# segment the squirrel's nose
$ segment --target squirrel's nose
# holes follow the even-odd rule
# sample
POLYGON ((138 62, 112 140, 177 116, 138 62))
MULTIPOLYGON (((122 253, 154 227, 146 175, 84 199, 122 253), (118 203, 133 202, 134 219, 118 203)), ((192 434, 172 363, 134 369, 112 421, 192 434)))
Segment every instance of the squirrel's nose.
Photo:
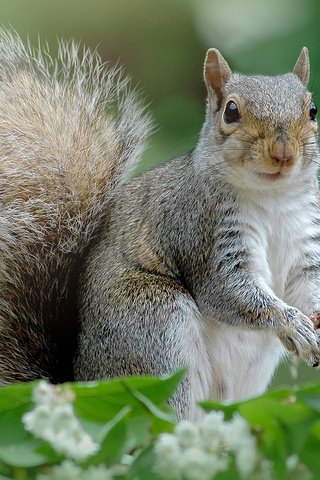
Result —
POLYGON ((278 156, 271 155, 271 158, 278 164, 283 164, 288 163, 291 159, 292 161, 293 156, 290 154, 285 154, 281 155, 276 155, 278 156))
POLYGON ((282 140, 283 139, 278 139, 272 143, 269 148, 269 152, 270 156, 276 164, 286 164, 290 162, 294 158, 294 154, 295 154, 293 145, 288 141, 282 140))

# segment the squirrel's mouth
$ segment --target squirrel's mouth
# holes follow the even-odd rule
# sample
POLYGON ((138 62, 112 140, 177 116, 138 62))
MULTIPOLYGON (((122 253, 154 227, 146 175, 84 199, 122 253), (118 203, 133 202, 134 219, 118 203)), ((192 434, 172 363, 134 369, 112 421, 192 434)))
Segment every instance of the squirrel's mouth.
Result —
POLYGON ((262 178, 270 181, 274 181, 282 177, 283 175, 284 174, 280 171, 279 171, 275 173, 264 173, 260 172, 259 175, 262 178))

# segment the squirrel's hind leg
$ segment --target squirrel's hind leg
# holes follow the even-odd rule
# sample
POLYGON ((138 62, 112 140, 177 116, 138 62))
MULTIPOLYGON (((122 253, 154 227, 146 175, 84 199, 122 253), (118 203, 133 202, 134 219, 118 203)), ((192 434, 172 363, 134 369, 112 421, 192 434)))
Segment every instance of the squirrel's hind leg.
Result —
POLYGON ((176 413, 177 418, 193 418, 200 414, 200 409, 196 405, 197 401, 208 398, 210 388, 211 372, 202 330, 201 315, 192 297, 180 284, 169 278, 146 272, 135 271, 128 273, 117 280, 106 280, 107 285, 90 292, 86 291, 81 305, 81 331, 79 341, 79 351, 75 364, 75 376, 77 380, 88 380, 133 375, 160 375, 169 374, 183 367, 187 367, 187 375, 170 401, 176 413))

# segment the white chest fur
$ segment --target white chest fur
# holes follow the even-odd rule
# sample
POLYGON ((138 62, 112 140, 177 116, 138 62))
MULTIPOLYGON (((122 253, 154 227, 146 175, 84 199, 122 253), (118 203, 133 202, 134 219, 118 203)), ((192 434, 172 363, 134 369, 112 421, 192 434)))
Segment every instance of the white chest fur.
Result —
MULTIPOLYGON (((320 232, 313 222, 312 211, 308 211, 312 202, 311 193, 296 196, 290 195, 271 195, 260 200, 258 195, 254 202, 251 198, 243 202, 243 208, 240 214, 240 222, 246 245, 250 252, 254 252, 251 266, 254 275, 263 287, 292 306, 308 308, 301 297, 303 290, 298 287, 294 290, 287 289, 291 276, 295 275, 295 270, 305 251, 313 248, 307 239, 320 232)), ((206 319, 205 324, 205 339, 210 365, 212 382, 209 396, 221 400, 230 401, 244 398, 261 393, 265 390, 284 352, 282 345, 274 333, 267 331, 250 331, 217 323, 212 319, 206 319)))
POLYGON ((220 325, 215 325, 212 321, 208 322, 207 327, 207 345, 209 356, 212 375, 212 381, 210 389, 210 398, 214 398, 222 401, 233 401, 259 394, 264 392, 276 368, 283 353, 283 348, 279 340, 273 333, 259 331, 248 331, 233 327, 220 325))
POLYGON ((258 197, 256 202, 247 202, 241 213, 241 221, 243 225, 243 234, 249 250, 253 255, 252 269, 255 276, 262 282, 278 297, 289 304, 298 308, 308 315, 308 306, 299 295, 299 288, 295 288, 292 292, 289 287, 306 255, 312 257, 319 254, 320 225, 315 220, 318 216, 317 200, 314 191, 297 190, 287 193, 258 197))

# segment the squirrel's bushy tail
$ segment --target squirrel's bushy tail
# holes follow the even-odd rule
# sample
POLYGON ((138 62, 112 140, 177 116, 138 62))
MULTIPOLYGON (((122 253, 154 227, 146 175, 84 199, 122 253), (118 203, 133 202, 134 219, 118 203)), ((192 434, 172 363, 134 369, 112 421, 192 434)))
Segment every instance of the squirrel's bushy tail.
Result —
POLYGON ((143 149, 150 127, 150 122, 135 93, 129 90, 128 82, 117 68, 106 68, 97 53, 86 50, 80 51, 75 43, 60 43, 56 61, 52 59, 46 48, 34 50, 24 44, 17 34, 1 30, 0 35, 0 349, 0 383, 46 376, 53 377, 59 349, 55 344, 64 334, 63 326, 67 326, 66 333, 71 327, 73 314, 69 304, 70 286, 77 263, 107 215, 109 203, 116 189, 130 176, 143 149))

